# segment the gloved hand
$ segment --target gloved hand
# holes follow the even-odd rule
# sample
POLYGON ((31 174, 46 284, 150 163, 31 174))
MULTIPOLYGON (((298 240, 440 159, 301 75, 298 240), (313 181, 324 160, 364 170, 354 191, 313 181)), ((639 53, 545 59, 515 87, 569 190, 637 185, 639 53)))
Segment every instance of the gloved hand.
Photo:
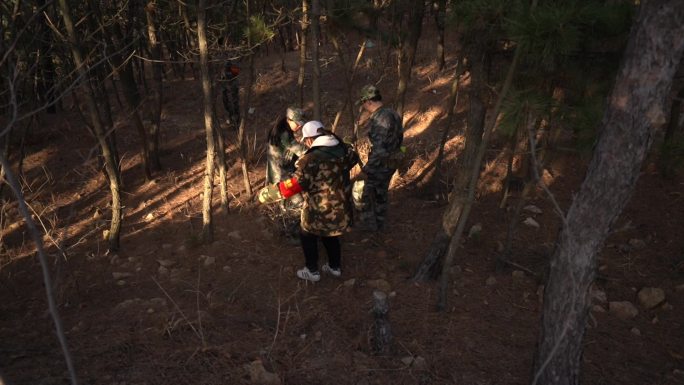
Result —
POLYGON ((264 204, 268 204, 277 202, 283 199, 277 184, 270 184, 261 189, 258 194, 258 199, 260 203, 264 204))
POLYGON ((350 145, 354 144, 355 140, 356 139, 352 136, 344 136, 343 138, 343 142, 350 145))

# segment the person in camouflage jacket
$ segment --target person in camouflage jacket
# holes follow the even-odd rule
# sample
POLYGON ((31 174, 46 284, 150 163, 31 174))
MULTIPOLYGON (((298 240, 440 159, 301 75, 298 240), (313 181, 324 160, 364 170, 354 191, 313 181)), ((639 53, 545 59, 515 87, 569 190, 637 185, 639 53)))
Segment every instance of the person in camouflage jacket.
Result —
POLYGON ((295 170, 295 162, 306 152, 307 147, 296 140, 295 133, 300 130, 303 124, 304 115, 301 109, 293 107, 287 108, 285 116, 276 123, 270 131, 268 135, 267 163, 266 180, 269 184, 276 183, 291 177, 295 170))
POLYGON ((388 206, 388 191, 391 179, 397 168, 396 158, 402 154, 403 130, 402 120, 398 113, 390 108, 383 105, 381 95, 378 89, 372 85, 367 85, 362 88, 358 102, 366 113, 370 114, 368 120, 369 130, 370 150, 367 162, 362 169, 365 179, 361 201, 361 220, 369 231, 378 231, 384 227, 386 214, 388 206))
MULTIPOLYGON (((288 179, 295 173, 295 162, 306 152, 307 147, 295 139, 295 133, 300 130, 303 124, 304 114, 300 108, 288 107, 285 114, 271 129, 268 134, 268 142, 266 156, 266 183, 273 184, 288 179)), ((298 243, 299 233, 299 223, 300 211, 303 200, 301 195, 297 194, 286 201, 280 201, 280 210, 276 215, 283 235, 294 243, 298 243)))
MULTIPOLYGON (((297 168, 292 178, 279 183, 274 193, 286 199, 295 194, 301 192, 304 198, 300 222, 301 229, 300 238, 305 258, 305 267, 297 271, 297 276, 302 279, 315 282, 321 279, 318 266, 318 239, 321 239, 328 256, 328 263, 322 266, 322 270, 335 276, 341 276, 341 251, 339 238, 351 223, 350 197, 351 187, 349 172, 358 162, 358 156, 351 146, 345 144, 334 135, 324 130, 322 122, 310 121, 302 128, 303 141, 309 148, 297 162, 297 168)), ((267 198, 262 200, 263 189, 260 193, 260 202, 271 201, 267 198)), ((267 196, 270 188, 268 185, 265 192, 267 196)))

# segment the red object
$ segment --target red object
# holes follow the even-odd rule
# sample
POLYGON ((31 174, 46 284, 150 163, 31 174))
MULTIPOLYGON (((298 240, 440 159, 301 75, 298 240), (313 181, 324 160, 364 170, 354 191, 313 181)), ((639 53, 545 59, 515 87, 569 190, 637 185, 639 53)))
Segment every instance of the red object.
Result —
POLYGON ((296 178, 291 178, 279 183, 278 182, 278 187, 281 194, 284 199, 287 199, 292 196, 302 191, 301 187, 298 183, 296 178))
POLYGON ((232 75, 237 76, 239 74, 240 70, 240 68, 236 66, 231 66, 230 69, 230 73, 231 71, 232 75))

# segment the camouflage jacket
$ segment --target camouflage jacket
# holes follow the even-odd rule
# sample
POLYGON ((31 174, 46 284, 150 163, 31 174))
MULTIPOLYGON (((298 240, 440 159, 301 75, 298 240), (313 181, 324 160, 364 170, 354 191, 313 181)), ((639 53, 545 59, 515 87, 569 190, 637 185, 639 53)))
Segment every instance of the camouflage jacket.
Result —
POLYGON ((328 237, 341 235, 351 222, 351 184, 349 180, 349 172, 359 160, 358 156, 352 148, 331 136, 323 136, 316 139, 313 145, 297 163, 297 169, 295 176, 303 190, 304 202, 301 214, 301 226, 304 231, 315 235, 328 237))
POLYGON ((378 171, 385 171, 391 169, 388 165, 388 160, 392 155, 400 150, 403 140, 403 127, 401 118, 398 113, 388 107, 383 106, 374 112, 369 119, 369 130, 370 150, 367 163, 364 167, 364 173, 371 174, 378 171))
POLYGON ((271 184, 279 182, 290 177, 295 171, 295 161, 302 156, 303 156, 307 149, 304 145, 298 142, 288 132, 283 132, 280 136, 280 145, 278 146, 269 143, 267 153, 267 183, 271 184))

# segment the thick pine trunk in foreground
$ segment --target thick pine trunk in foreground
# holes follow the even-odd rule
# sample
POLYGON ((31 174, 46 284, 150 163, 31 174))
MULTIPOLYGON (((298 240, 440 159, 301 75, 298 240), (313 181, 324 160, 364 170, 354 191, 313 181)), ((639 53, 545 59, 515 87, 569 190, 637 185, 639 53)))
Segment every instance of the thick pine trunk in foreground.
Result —
POLYGON ((612 225, 625 206, 637 181, 644 158, 657 130, 665 121, 666 103, 673 77, 684 50, 684 3, 680 0, 643 1, 640 14, 632 30, 609 102, 602 121, 599 140, 585 179, 565 218, 550 265, 550 272, 544 295, 542 326, 535 358, 533 384, 579 384, 581 380, 582 343, 590 304, 588 291, 596 276, 596 255, 602 246, 612 225))

